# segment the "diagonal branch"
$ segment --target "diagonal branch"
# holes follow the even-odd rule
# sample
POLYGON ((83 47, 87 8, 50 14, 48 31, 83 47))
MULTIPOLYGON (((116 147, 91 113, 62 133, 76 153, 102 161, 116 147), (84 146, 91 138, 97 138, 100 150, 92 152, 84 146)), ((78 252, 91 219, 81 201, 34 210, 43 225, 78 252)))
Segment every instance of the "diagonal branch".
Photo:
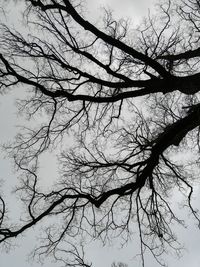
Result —
POLYGON ((44 5, 41 1, 29 0, 33 6, 36 6, 41 8, 41 10, 45 11, 53 9, 58 9, 62 10, 66 12, 81 26, 86 30, 87 30, 94 34, 96 37, 101 39, 107 43, 121 50, 134 58, 139 60, 151 67, 156 71, 163 77, 169 77, 171 76, 169 72, 159 63, 146 55, 136 50, 117 39, 113 38, 113 37, 108 35, 101 31, 89 22, 88 21, 83 19, 71 4, 69 0, 63 0, 63 1, 65 5, 61 5, 61 4, 54 1, 53 4, 50 4, 44 5))
POLYGON ((67 193, 62 195, 55 201, 43 212, 37 217, 32 217, 31 221, 23 226, 19 229, 15 231, 12 231, 8 229, 0 229, 1 242, 9 238, 17 236, 40 221, 45 217, 51 214, 55 208, 62 204, 66 200, 74 199, 76 200, 81 199, 86 201, 84 205, 92 204, 99 208, 104 202, 112 196, 115 195, 121 196, 130 195, 139 190, 144 186, 148 178, 150 179, 155 168, 159 163, 159 158, 169 147, 173 145, 178 146, 187 133, 199 126, 200 122, 200 108, 196 108, 190 113, 185 117, 180 119, 174 123, 170 125, 160 134, 152 142, 152 146, 151 153, 149 157, 146 161, 146 165, 141 172, 137 174, 136 181, 127 184, 120 187, 109 190, 103 193, 96 197, 92 196, 92 195, 79 192, 77 189, 66 189, 69 190, 73 190, 72 194, 67 193))
POLYGON ((200 57, 200 48, 198 48, 194 50, 189 50, 185 52, 173 55, 168 55, 158 56, 158 59, 163 59, 171 61, 181 60, 186 59, 186 60, 189 59, 197 57, 200 57))

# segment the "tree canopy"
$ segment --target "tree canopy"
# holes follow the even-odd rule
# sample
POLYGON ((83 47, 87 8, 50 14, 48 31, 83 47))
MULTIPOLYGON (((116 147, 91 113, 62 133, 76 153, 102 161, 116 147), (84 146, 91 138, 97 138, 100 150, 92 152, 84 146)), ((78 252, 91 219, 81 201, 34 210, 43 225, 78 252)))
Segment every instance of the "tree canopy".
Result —
MULTIPOLYGON (((43 226, 41 241, 34 251, 34 255, 52 255, 58 260, 63 261, 62 252, 70 255, 65 262, 66 266, 91 266, 85 260, 81 245, 84 240, 99 239, 104 243, 115 238, 121 238, 127 243, 137 228, 140 243, 140 252, 143 266, 145 263, 145 251, 149 250, 157 261, 163 266, 162 254, 171 250, 179 251, 179 243, 171 228, 172 223, 185 224, 174 211, 176 199, 173 194, 178 192, 183 195, 183 205, 200 225, 198 210, 193 205, 192 200, 194 188, 199 183, 200 115, 199 89, 200 79, 199 63, 200 55, 200 4, 198 0, 162 0, 157 6, 157 13, 144 19, 139 27, 135 27, 127 20, 114 18, 110 10, 104 10, 104 14, 93 24, 87 17, 86 0, 28 0, 18 2, 22 11, 23 25, 12 27, 2 19, 0 39, 0 89, 2 95, 14 91, 16 96, 21 95, 18 105, 19 114, 27 120, 12 143, 4 145, 7 156, 13 160, 19 182, 15 191, 23 204, 21 219, 13 222, 9 217, 9 211, 3 196, 0 196, 0 244, 9 244, 12 240, 36 225, 43 226), (55 166, 57 173, 53 186, 49 186, 51 175, 48 168, 41 173, 41 158, 45 156, 47 164, 52 152, 55 156, 55 166), (23 95, 19 90, 24 90, 23 95)), ((2 13, 7 11, 2 1, 2 13)))

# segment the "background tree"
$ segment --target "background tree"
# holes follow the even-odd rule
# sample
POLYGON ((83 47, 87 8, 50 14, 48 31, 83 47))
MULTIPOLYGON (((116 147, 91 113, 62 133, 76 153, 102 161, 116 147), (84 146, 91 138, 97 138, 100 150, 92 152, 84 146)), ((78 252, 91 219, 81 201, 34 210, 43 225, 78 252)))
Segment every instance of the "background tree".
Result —
POLYGON ((12 144, 6 146, 9 155, 13 160, 20 174, 16 191, 25 207, 21 221, 17 223, 9 221, 5 202, 1 196, 0 240, 1 244, 8 244, 12 239, 38 224, 42 225, 46 217, 43 241, 35 250, 34 255, 51 255, 71 266, 89 266, 84 260, 84 254, 78 250, 78 243, 88 238, 101 239, 104 244, 110 239, 120 237, 127 242, 137 224, 140 241, 142 263, 144 266, 144 253, 147 248, 159 263, 164 265, 160 255, 171 249, 179 250, 178 242, 170 227, 173 222, 184 224, 174 212, 171 197, 176 189, 185 196, 185 204, 199 224, 198 212, 192 205, 193 188, 198 176, 200 108, 199 99, 199 58, 200 54, 199 41, 200 6, 198 0, 182 1, 164 1, 160 3, 158 15, 147 18, 139 28, 133 30, 128 22, 122 19, 118 21, 113 18, 111 12, 106 10, 103 18, 95 25, 88 21, 84 1, 52 0, 28 0, 22 2, 24 19, 28 26, 22 30, 12 29, 5 24, 1 23, 0 51, 0 84, 2 93, 22 87, 27 88, 24 98, 18 102, 20 114, 27 116, 27 126, 23 127, 12 144), (48 152, 57 153, 59 164, 59 176, 52 188, 44 188, 40 185, 43 178, 48 183, 48 169, 46 177, 42 177, 39 167, 42 155, 48 152), (61 256, 64 252, 73 257, 66 260, 61 256), (37 125, 32 126, 28 121, 37 120, 37 125))

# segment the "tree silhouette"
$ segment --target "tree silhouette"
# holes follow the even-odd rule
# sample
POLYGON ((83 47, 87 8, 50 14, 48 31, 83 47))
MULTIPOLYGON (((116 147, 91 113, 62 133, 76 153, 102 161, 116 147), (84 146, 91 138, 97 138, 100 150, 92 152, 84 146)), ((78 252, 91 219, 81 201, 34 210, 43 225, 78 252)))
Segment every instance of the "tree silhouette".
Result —
MULTIPOLYGON (((13 159, 20 176, 16 190, 25 206, 20 222, 14 223, 9 221, 5 202, 1 196, 0 242, 5 245, 37 224, 45 226, 43 242, 35 249, 34 254, 41 255, 51 254, 58 260, 64 261, 61 256, 63 252, 73 257, 65 260, 69 266, 91 266, 84 262, 84 253, 77 250, 77 243, 86 238, 100 239, 104 242, 120 235, 126 243, 137 225, 140 241, 142 263, 144 266, 144 253, 148 248, 160 265, 164 264, 160 258, 162 254, 171 249, 179 250, 176 237, 170 227, 173 222, 183 224, 174 211, 173 194, 176 189, 184 195, 185 204, 199 224, 198 212, 192 205, 192 195, 198 172, 200 140, 199 67, 200 50, 199 46, 200 18, 200 5, 198 0, 182 1, 161 1, 157 16, 150 16, 136 29, 132 29, 130 23, 124 19, 115 20, 110 11, 106 10, 103 18, 94 25, 88 19, 84 1, 55 0, 28 0, 21 3, 24 10, 23 17, 28 26, 21 30, 13 29, 4 23, 1 24, 0 50, 0 80, 1 92, 5 93, 16 88, 26 87, 27 91, 18 104, 20 114, 27 116, 27 126, 22 128, 13 143, 6 146, 7 153, 13 159), (52 189, 40 187, 41 175, 39 166, 42 155, 49 151, 58 154, 59 170, 57 180, 52 189), (38 124, 33 126, 28 122, 33 120, 38 124)), ((50 175, 47 168, 46 173, 46 184, 50 175)))

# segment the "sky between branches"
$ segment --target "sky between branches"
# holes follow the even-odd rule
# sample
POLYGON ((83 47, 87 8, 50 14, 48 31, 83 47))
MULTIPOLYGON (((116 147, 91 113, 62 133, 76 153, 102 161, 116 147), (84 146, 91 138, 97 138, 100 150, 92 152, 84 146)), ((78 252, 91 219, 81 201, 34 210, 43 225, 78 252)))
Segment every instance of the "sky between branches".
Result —
MULTIPOLYGON (((111 8, 117 17, 130 17, 132 22, 138 24, 141 17, 148 14, 148 8, 152 8, 154 0, 88 0, 89 16, 92 21, 96 19, 101 13, 101 9, 103 6, 111 8)), ((90 247, 90 251, 88 251, 89 260, 93 261, 93 267, 109 266, 113 260, 118 261, 123 261, 130 265, 129 267, 137 265, 137 260, 131 261, 136 251, 134 241, 126 248, 119 250, 119 243, 117 248, 102 249, 98 245, 90 247)), ((181 229, 179 234, 186 244, 188 251, 181 260, 175 260, 169 261, 169 266, 184 267, 188 266, 193 267, 198 267, 200 263, 199 246, 200 238, 200 234, 194 226, 189 226, 187 230, 181 229)), ((31 266, 31 263, 26 262, 26 256, 28 252, 27 248, 33 248, 34 235, 34 231, 28 231, 25 238, 22 237, 18 243, 19 247, 12 251, 8 254, 2 253, 0 260, 0 267, 14 266, 17 267, 24 267, 31 266)), ((0 121, 3 129, 0 133, 0 137, 1 143, 9 140, 14 134, 12 124, 14 125, 18 124, 16 121, 14 102, 15 94, 11 94, 7 96, 1 96, 0 101, 0 114, 4 114, 0 117, 0 121)), ((2 170, 0 178, 6 178, 8 184, 12 185, 13 180, 17 179, 11 172, 9 163, 3 159, 0 163, 1 170, 2 170)), ((43 266, 54 267, 61 266, 58 264, 48 262, 43 266)), ((156 266, 155 262, 150 263, 147 259, 147 266, 150 267, 156 266)), ((40 265, 36 263, 33 263, 33 267, 39 267, 40 265)))

